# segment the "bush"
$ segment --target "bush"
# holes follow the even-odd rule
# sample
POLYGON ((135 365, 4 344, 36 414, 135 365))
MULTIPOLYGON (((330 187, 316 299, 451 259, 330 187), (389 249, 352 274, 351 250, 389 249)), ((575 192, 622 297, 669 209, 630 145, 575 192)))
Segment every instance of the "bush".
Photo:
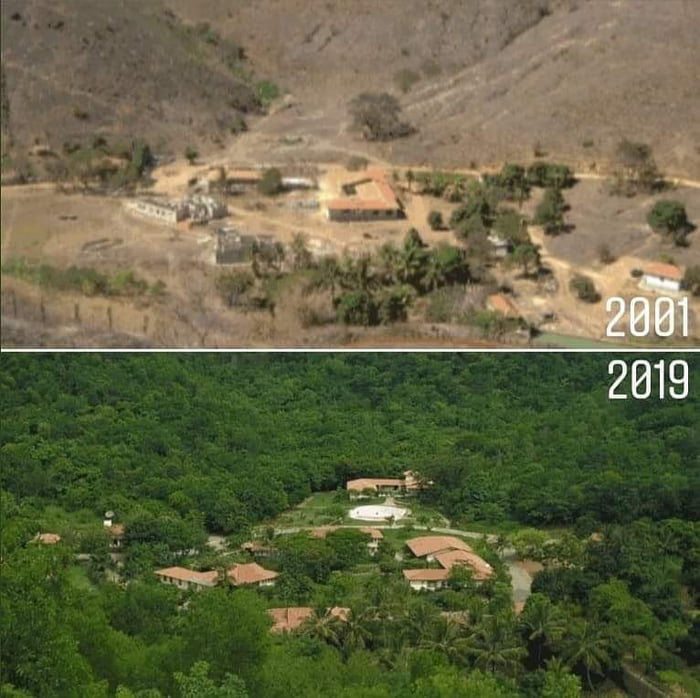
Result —
POLYGON ((600 262, 606 265, 611 264, 616 261, 616 257, 615 257, 607 244, 601 244, 598 249, 598 255, 600 262))
POLYGON ((427 222, 431 229, 436 231, 445 229, 443 217, 441 212, 435 210, 431 210, 427 217, 427 222))
POLYGON ((683 283, 684 287, 688 290, 695 296, 700 296, 700 265, 694 265, 687 268, 684 276, 683 283))
POLYGON ((535 186, 543 188, 555 188, 560 189, 572 187, 575 182, 575 178, 571 169, 567 165, 543 162, 539 162, 530 166, 527 171, 527 179, 531 186, 535 186))
POLYGON ((230 132, 235 135, 246 132, 248 128, 246 121, 244 117, 240 112, 236 112, 231 120, 230 127, 230 132))
POLYGON ((197 149, 192 146, 188 146, 183 153, 185 157, 192 166, 199 156, 197 149))
POLYGON ((274 167, 265 171, 258 187, 260 193, 266 196, 275 196, 281 193, 283 190, 282 176, 280 171, 274 167))
POLYGON ((412 70, 407 69, 403 69, 394 74, 394 81, 398 88, 404 93, 408 93, 416 83, 420 81, 420 75, 412 70))
POLYGON ((349 171, 360 171, 366 169, 369 163, 368 159, 361 156, 351 156, 348 160, 346 167, 349 171))
POLYGON ((265 107, 269 106, 272 102, 280 97, 281 91, 279 87, 273 81, 265 80, 258 83, 256 87, 257 96, 263 106, 265 107))
POLYGON ((223 274, 216 279, 215 286, 222 299, 228 307, 237 307, 243 305, 247 302, 247 296, 249 292, 253 287, 255 282, 254 277, 249 272, 243 271, 236 271, 223 274))
POLYGON ((615 152, 615 158, 618 164, 618 169, 616 181, 612 188, 611 193, 633 196, 640 191, 650 193, 663 187, 663 179, 653 159, 651 148, 646 144, 624 139, 617 144, 615 152))
POLYGON ((671 200, 661 200, 656 203, 647 216, 647 221, 652 229, 656 232, 672 238, 677 245, 683 245, 685 237, 691 228, 684 205, 680 202, 671 200))
POLYGON ((388 93, 362 93, 353 99, 349 105, 349 111, 355 128, 359 130, 365 139, 372 141, 386 141, 406 136, 412 133, 414 129, 401 119, 402 109, 397 99, 388 93))
POLYGON ((571 280, 569 285, 571 290, 576 293, 579 299, 589 303, 596 303, 600 301, 601 297, 597 291, 593 282, 590 278, 584 275, 575 275, 571 280))

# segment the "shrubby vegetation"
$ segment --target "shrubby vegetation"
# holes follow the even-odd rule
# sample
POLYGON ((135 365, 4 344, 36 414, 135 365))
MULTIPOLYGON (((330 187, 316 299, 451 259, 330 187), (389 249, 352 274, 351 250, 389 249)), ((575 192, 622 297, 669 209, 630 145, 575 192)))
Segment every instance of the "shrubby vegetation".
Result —
POLYGON ((659 200, 653 207, 647 216, 647 220, 651 228, 656 232, 673 241, 675 245, 682 246, 687 245, 686 237, 693 228, 688 219, 687 213, 684 205, 680 202, 672 200, 659 200))
MULTIPOLYGON (((700 533, 697 395, 682 402, 608 402, 605 356, 331 355, 98 355, 5 355, 2 366, 2 608, 3 696, 120 696, 353 697, 575 697, 607 680, 618 682, 623 665, 696 691, 700 625, 694 615, 700 592, 700 533), (192 561, 219 567, 202 545, 208 532, 222 533, 240 543, 252 529, 317 491, 342 487, 348 478, 372 474, 398 475, 407 466, 435 482, 414 505, 437 507, 457 525, 515 529, 497 542, 544 564, 521 616, 515 617, 506 571, 492 548, 473 542, 497 571, 496 579, 477 587, 468 574, 454 574, 445 590, 424 596, 411 593, 397 572, 394 556, 402 541, 388 535, 371 565, 359 532, 340 530, 318 540, 295 534, 273 538, 280 554, 264 563, 281 571, 278 587, 258 592, 223 587, 190 594, 154 583, 153 568, 192 561), (110 508, 126 526, 122 584, 112 583, 101 515, 110 508), (296 636, 271 636, 265 607, 302 604, 317 609, 296 636), (28 543, 37 530, 56 530, 64 538, 56 547, 28 543), (334 604, 351 608, 347 622, 338 621, 324 611, 334 604), (92 553, 86 573, 76 566, 75 552, 92 553), (465 612, 463 624, 447 621, 442 611, 465 612)), ((239 558, 236 552, 220 559, 222 566, 239 558)))
POLYGON ((2 265, 2 272, 49 289, 78 292, 88 296, 141 296, 148 293, 154 296, 161 296, 167 287, 161 279, 151 285, 136 276, 133 271, 125 270, 108 275, 91 268, 84 268, 73 266, 66 269, 62 269, 46 264, 34 263, 21 258, 9 260, 2 265))
POLYGON ((355 128, 360 131, 364 138, 371 141, 386 141, 410 135, 415 130, 411 125, 403 121, 401 106, 395 97, 387 93, 362 93, 353 99, 349 105, 349 111, 355 128))

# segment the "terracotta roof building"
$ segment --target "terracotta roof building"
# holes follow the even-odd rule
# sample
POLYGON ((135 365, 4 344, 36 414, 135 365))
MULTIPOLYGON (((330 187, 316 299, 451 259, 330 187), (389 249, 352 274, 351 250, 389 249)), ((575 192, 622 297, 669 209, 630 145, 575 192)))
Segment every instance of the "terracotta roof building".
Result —
POLYGON ((384 171, 378 168, 369 168, 362 179, 343 185, 344 196, 326 202, 327 215, 330 220, 341 221, 388 219, 395 219, 402 216, 402 207, 386 178, 384 171))
POLYGON ((484 581, 493 576, 494 571, 490 564, 478 555, 472 552, 465 551, 460 549, 440 552, 435 554, 434 558, 441 566, 447 570, 451 570, 454 566, 462 565, 470 567, 473 571, 473 579, 477 581, 484 581))
POLYGON ((684 274, 680 268, 674 265, 658 263, 649 263, 643 269, 643 274, 641 282, 641 286, 651 290, 679 292, 681 289, 681 284, 684 274))
POLYGON ((351 480, 346 483, 346 489, 350 492, 362 492, 366 490, 373 490, 378 493, 399 493, 405 486, 405 482, 403 479, 391 478, 358 478, 360 479, 351 480))
POLYGON ((210 588, 216 586, 218 582, 218 573, 215 571, 199 572, 178 566, 154 571, 162 583, 173 585, 179 588, 200 590, 203 588, 210 588))
POLYGON ((412 589, 417 590, 436 590, 442 588, 448 580, 450 572, 446 569, 429 569, 413 569, 403 570, 404 579, 407 579, 412 589))
POLYGON ((277 572, 266 569, 256 563, 248 563, 246 564, 236 564, 227 571, 227 575, 230 581, 236 586, 246 585, 259 586, 271 586, 275 584, 275 579, 279 576, 277 572))
MULTIPOLYGON (((271 631, 276 633, 287 632, 291 632, 299 628, 307 619, 313 615, 314 610, 310 607, 288 607, 286 608, 278 608, 268 609, 268 614, 273 618, 273 624, 271 631)), ((351 609, 342 607, 333 607, 326 612, 330 615, 344 621, 346 620, 351 609)))
POLYGON ((472 548, 462 540, 453 536, 439 535, 437 536, 423 536, 411 539, 405 542, 407 546, 414 556, 419 557, 425 557, 429 561, 435 559, 435 553, 444 552, 451 550, 461 550, 467 552, 473 552, 472 548))
POLYGON ((240 547, 243 550, 257 556, 270 556, 274 551, 273 547, 260 541, 253 540, 244 542, 240 547))

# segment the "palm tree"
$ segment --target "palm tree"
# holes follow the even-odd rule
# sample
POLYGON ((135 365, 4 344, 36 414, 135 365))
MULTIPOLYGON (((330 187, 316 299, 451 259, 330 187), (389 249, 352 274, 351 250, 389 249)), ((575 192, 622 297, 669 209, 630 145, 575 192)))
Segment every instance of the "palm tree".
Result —
POLYGON ((595 690, 591 678, 591 671, 600 674, 612 664, 611 652, 611 640, 603 627, 585 620, 581 620, 571 625, 569 631, 563 639, 563 659, 570 666, 582 665, 585 670, 587 682, 591 691, 595 690))
POLYGON ((464 636, 462 628, 456 623, 445 618, 439 618, 432 624, 430 636, 419 647, 442 654, 450 661, 458 664, 464 662, 465 656, 469 651, 469 641, 464 636))
POLYGON ((351 610, 346 620, 343 624, 341 639, 341 646, 344 653, 347 657, 352 651, 359 649, 364 649, 369 643, 372 637, 371 625, 375 619, 376 608, 372 607, 368 607, 362 611, 351 610))
POLYGON ((550 645, 560 639, 565 629, 565 625, 560 611, 546 596, 539 594, 533 594, 528 600, 523 613, 520 617, 520 623, 525 631, 528 640, 536 644, 537 650, 537 662, 540 666, 542 659, 542 652, 545 645, 550 645))
POLYGON ((341 647, 341 637, 343 633, 343 621, 328 610, 323 608, 315 608, 313 612, 304 622, 301 627, 301 632, 308 637, 312 637, 334 646, 341 647))
POLYGON ((514 623, 511 618, 501 615, 487 615, 469 636, 466 651, 473 659, 474 667, 490 670, 493 674, 497 671, 504 673, 514 673, 521 667, 520 660, 526 653, 514 629, 514 623))

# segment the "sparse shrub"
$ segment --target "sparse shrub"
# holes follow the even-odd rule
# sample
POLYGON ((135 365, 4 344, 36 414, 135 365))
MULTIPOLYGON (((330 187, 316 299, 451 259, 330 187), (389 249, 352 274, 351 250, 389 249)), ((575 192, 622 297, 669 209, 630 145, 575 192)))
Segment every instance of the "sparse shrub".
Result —
POLYGON ((184 154, 185 158, 187 159, 190 165, 193 165, 199 156, 198 150, 192 146, 189 146, 185 149, 184 154))
POLYGON ((427 217, 427 222, 431 229, 436 231, 445 229, 444 222, 443 218, 442 213, 436 210, 431 210, 427 217))
POLYGON ((348 325, 359 325, 366 326, 377 325, 379 321, 379 317, 377 303, 371 294, 367 291, 361 290, 349 291, 341 295, 338 300, 336 308, 338 321, 348 325))
POLYGON ((420 75, 414 71, 407 69, 403 69, 394 74, 394 81, 398 88, 404 93, 408 93, 416 83, 420 81, 420 75))
POLYGON ((259 101, 264 107, 268 107, 272 102, 281 96, 281 91, 278 85, 272 81, 268 80, 262 80, 256 86, 256 91, 259 101))
POLYGON ((607 265, 611 264, 616 261, 616 257, 613 254, 610 248, 607 244, 601 244, 598 249, 598 256, 601 263, 607 265))
POLYGON ((79 105, 73 105, 73 115, 77 120, 85 121, 89 119, 89 113, 79 105))
POLYGON ((266 196, 275 196, 279 194, 283 191, 282 175, 280 171, 274 167, 265 171, 258 187, 260 193, 266 196))
POLYGON ((617 144, 615 152, 615 158, 618 164, 615 180, 611 188, 611 193, 615 195, 633 196, 640 192, 651 193, 664 187, 663 178, 654 161, 651 148, 646 144, 624 139, 617 144))
POLYGON ((354 127, 360 131, 365 139, 373 141, 385 141, 407 136, 415 130, 401 119, 402 109, 397 99, 388 93, 362 93, 353 99, 349 105, 349 111, 352 118, 354 127))
POLYGON ((233 271, 233 272, 222 274, 216 280, 215 285, 217 290, 225 304, 229 307, 237 307, 242 305, 246 302, 248 294, 254 286, 255 280, 252 274, 246 271, 233 271))
POLYGON ((683 280, 683 286, 695 296, 700 296, 700 265, 695 265, 687 267, 683 280))
POLYGON ((248 128, 245 118, 240 112, 236 112, 231 118, 230 127, 230 132, 235 135, 246 132, 248 128))
MULTIPOLYGON (((351 156, 348 160, 346 167, 349 171, 358 171, 366 169, 369 163, 368 159, 361 156, 351 156)), ((398 174, 394 171, 393 175, 396 181, 397 175, 398 174)))
POLYGON ((424 62, 422 66, 422 70, 426 78, 432 78, 436 77, 441 74, 442 70, 440 65, 434 60, 429 59, 424 62))
POLYGON ((590 277, 583 275, 575 275, 571 280, 569 285, 571 290, 576 293, 579 299, 589 303, 596 303, 600 301, 601 297, 595 287, 594 283, 590 277))

